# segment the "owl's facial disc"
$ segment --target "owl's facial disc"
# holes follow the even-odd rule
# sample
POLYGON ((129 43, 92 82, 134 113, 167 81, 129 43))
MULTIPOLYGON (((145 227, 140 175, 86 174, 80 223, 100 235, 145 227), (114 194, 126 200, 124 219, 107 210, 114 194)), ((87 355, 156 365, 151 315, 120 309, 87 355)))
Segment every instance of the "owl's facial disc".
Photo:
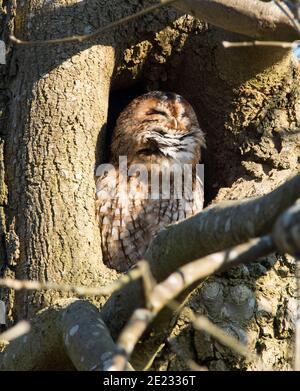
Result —
POLYGON ((182 97, 174 93, 154 91, 135 99, 121 115, 118 121, 112 150, 116 157, 121 152, 132 160, 136 159, 138 155, 142 160, 149 161, 153 161, 161 159, 166 159, 175 160, 180 163, 195 163, 200 157, 200 147, 205 145, 204 136, 199 126, 195 112, 189 103, 182 97), (128 140, 128 145, 123 141, 128 140))
POLYGON ((203 135, 200 129, 195 115, 189 104, 182 98, 175 94, 166 95, 157 99, 153 97, 142 101, 137 110, 138 117, 143 125, 141 135, 142 141, 139 152, 141 155, 148 156, 155 155, 175 160, 181 163, 189 163, 193 158, 203 143, 203 135))

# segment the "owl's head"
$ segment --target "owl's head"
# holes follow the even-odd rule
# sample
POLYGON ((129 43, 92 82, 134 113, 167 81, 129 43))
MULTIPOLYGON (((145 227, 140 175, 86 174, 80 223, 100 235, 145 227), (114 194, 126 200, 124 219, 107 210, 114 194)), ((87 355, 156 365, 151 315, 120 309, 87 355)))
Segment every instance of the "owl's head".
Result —
POLYGON ((117 161, 119 156, 127 156, 128 162, 138 161, 141 162, 158 162, 162 159, 169 159, 184 164, 195 164, 199 162, 200 158, 200 148, 205 145, 204 135, 199 126, 195 112, 189 103, 182 97, 174 93, 155 91, 141 96, 133 100, 121 114, 118 120, 113 134, 112 145, 112 159, 117 161))

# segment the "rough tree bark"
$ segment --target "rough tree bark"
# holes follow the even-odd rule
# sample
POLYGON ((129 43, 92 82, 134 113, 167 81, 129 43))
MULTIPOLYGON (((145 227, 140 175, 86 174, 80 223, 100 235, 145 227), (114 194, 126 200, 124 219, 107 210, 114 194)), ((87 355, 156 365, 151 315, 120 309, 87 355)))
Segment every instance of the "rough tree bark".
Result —
MULTIPOLYGON (((101 268, 101 256, 97 229, 94 216, 94 170, 99 132, 106 122, 107 108, 110 80, 114 65, 114 50, 112 46, 94 45, 89 47, 68 45, 64 50, 60 47, 25 49, 15 49, 9 66, 16 69, 15 75, 10 76, 9 89, 11 96, 5 150, 6 180, 9 190, 9 206, 6 218, 8 226, 15 219, 15 229, 20 245, 16 268, 16 277, 22 279, 31 279, 61 281, 78 284, 86 281, 89 285, 96 280, 105 282, 107 272, 101 268)), ((47 6, 43 6, 43 2, 33 1, 18 5, 15 21, 17 34, 31 39, 44 37, 47 30, 51 36, 64 34, 74 29, 92 28, 94 6, 83 8, 75 6, 64 8, 64 2, 53 2, 47 6), (73 21, 83 13, 80 24, 73 21), (62 25, 61 16, 66 20, 62 25), (59 11, 63 6, 64 12, 59 11)), ((21 293, 16 299, 14 307, 15 317, 21 318, 30 316, 43 305, 51 304, 57 297, 56 293, 46 294, 33 294, 21 293)), ((103 14, 101 22, 106 23, 107 19, 103 14)))
MULTIPOLYGON (((0 96, 1 124, 1 232, 2 237, 1 258, 14 266, 15 272, 7 268, 4 274, 22 279, 33 279, 87 285, 104 285, 117 278, 117 274, 105 268, 101 261, 99 236, 94 217, 94 166, 106 157, 106 144, 115 116, 130 98, 148 89, 173 90, 185 96, 195 107, 201 125, 207 136, 207 150, 204 157, 206 168, 206 203, 265 194, 299 170, 299 70, 289 51, 281 49, 259 48, 223 49, 222 40, 242 41, 249 39, 235 32, 260 37, 251 23, 247 24, 248 31, 233 27, 231 33, 222 29, 222 18, 210 13, 209 18, 202 8, 197 14, 207 18, 204 23, 169 7, 103 35, 92 42, 29 48, 12 47, 7 68, 1 66, 0 96), (107 120, 108 100, 111 91, 110 114, 107 120), (215 22, 219 27, 208 26, 206 21, 215 22)), ((183 355, 213 369, 242 368, 260 369, 262 362, 246 363, 202 333, 194 332, 185 313, 190 307, 208 315, 215 322, 243 341, 247 338, 260 353, 268 368, 289 369, 293 324, 290 314, 294 306, 293 264, 289 257, 270 256, 262 266, 242 267, 206 282, 201 291, 196 291, 175 325, 166 346, 160 334, 154 344, 159 356, 152 366, 156 369, 185 369, 185 359, 175 354, 171 347, 176 343, 183 355)), ((142 7, 139 1, 81 1, 55 0, 46 4, 40 0, 30 0, 25 3, 18 0, 14 16, 8 12, 13 2, 5 1, 0 4, 5 38, 14 23, 16 36, 26 39, 43 39, 90 32, 97 27, 134 12, 142 7)), ((1 294, 7 303, 11 322, 34 315, 38 310, 56 302, 63 295, 53 292, 12 292, 4 290, 1 294)), ((263 38, 292 39, 296 37, 288 23, 280 13, 276 16, 281 27, 279 34, 272 22, 270 30, 263 38)), ((106 320, 116 329, 116 316, 106 320)), ((179 4, 180 10, 191 2, 184 1, 179 4)), ((106 299, 99 298, 100 307, 106 299)))

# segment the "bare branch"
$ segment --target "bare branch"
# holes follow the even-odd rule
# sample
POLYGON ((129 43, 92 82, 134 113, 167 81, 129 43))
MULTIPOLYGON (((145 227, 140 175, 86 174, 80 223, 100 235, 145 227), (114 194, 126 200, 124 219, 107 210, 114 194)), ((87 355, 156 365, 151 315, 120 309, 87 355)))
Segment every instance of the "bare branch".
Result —
POLYGON ((159 0, 159 3, 148 7, 134 14, 125 17, 121 19, 99 28, 92 33, 84 35, 78 35, 72 36, 56 39, 45 40, 27 41, 22 40, 18 38, 13 35, 10 35, 10 41, 17 45, 38 46, 42 46, 50 44, 58 44, 74 42, 83 42, 89 40, 95 39, 101 34, 109 30, 115 29, 115 28, 132 21, 136 19, 154 11, 162 7, 170 4, 175 2, 177 0, 159 0))
MULTIPOLYGON (((274 242, 279 244, 280 249, 297 252, 299 248, 300 205, 298 204, 287 211, 280 217, 275 225, 272 235, 250 241, 249 243, 232 249, 208 256, 203 259, 182 266, 179 271, 174 273, 159 285, 152 287, 152 283, 147 285, 149 289, 148 298, 151 309, 139 309, 135 310, 130 320, 120 335, 118 342, 120 348, 114 346, 106 325, 102 318, 93 319, 90 315, 91 308, 87 308, 88 315, 84 316, 85 307, 81 307, 81 301, 75 302, 75 311, 70 311, 70 306, 74 306, 74 302, 68 302, 68 311, 59 318, 59 322, 52 319, 51 324, 54 328, 54 333, 63 333, 63 338, 68 356, 72 361, 76 368, 94 370, 131 369, 128 362, 135 347, 152 320, 166 306, 170 306, 174 312, 173 303, 178 294, 192 289, 199 281, 217 271, 224 270, 235 265, 253 261, 274 251, 274 242), (93 358, 94 365, 90 366, 90 361, 86 358, 92 348, 87 344, 92 342, 94 350, 95 341, 90 342, 90 334, 98 338, 97 353, 105 351, 101 356, 100 362, 93 358), (286 246, 287 238, 289 234, 296 247, 290 247, 290 242, 286 246), (107 351, 106 342, 113 346, 112 351, 107 351), (283 238, 278 241, 282 231, 286 232, 283 238), (95 329, 100 328, 101 332, 95 329)), ((226 340, 226 335, 206 322, 203 326, 198 321, 194 324, 203 329, 204 325, 209 332, 223 343, 241 354, 249 356, 244 347, 238 345, 238 342, 230 338, 226 340)), ((14 352, 12 356, 8 355, 9 359, 16 356, 15 350, 20 349, 19 345, 13 346, 9 345, 5 350, 6 354, 14 352)), ((276 197, 288 185, 284 185, 269 195, 273 201, 278 201, 276 197)), ((37 345, 37 327, 32 334, 34 339, 29 342, 32 350, 32 344, 37 345)), ((299 175, 290 181, 288 186, 293 188, 298 183, 299 175)), ((38 321, 38 331, 40 334, 45 325, 38 321)), ((15 366, 14 362, 9 361, 5 364, 5 368, 15 366)), ((254 201, 266 201, 266 195, 254 201)), ((47 343, 43 350, 43 354, 47 354, 47 343)), ((40 348, 36 355, 40 358, 40 348)), ((148 361, 146 352, 144 362, 148 361)), ((52 309, 57 317, 57 310, 52 309)), ((98 311, 94 309, 99 317, 98 311)))
POLYGON ((119 353, 115 355, 110 370, 114 369, 115 370, 123 371, 126 367, 126 363, 130 361, 131 355, 136 345, 149 324, 154 319, 155 313, 147 309, 137 309, 132 316, 128 323, 124 328, 118 340, 117 344, 119 348, 119 353))
MULTIPOLYGON (((112 366, 118 370, 124 370, 124 365, 128 362, 135 347, 143 334, 151 322, 164 306, 170 305, 179 294, 205 278, 217 271, 223 271, 238 264, 256 261, 261 257, 269 254, 274 251, 274 246, 271 238, 268 236, 261 239, 257 239, 253 240, 248 243, 226 251, 211 255, 199 260, 183 266, 176 272, 172 274, 163 282, 155 286, 152 291, 148 296, 148 300, 151 305, 150 309, 136 309, 128 323, 122 331, 118 340, 118 345, 120 348, 120 353, 116 356, 112 366)), ((231 338, 226 346, 233 347, 237 347, 239 342, 235 341, 235 346, 231 338)), ((239 349, 234 349, 239 353, 245 355, 246 348, 240 346, 239 349)), ((219 331, 218 338, 220 339, 223 334, 219 331)), ((144 357, 147 357, 148 352, 144 352, 144 357)))
POLYGON ((96 287, 76 286, 64 284, 60 284, 52 282, 44 282, 23 280, 19 280, 8 278, 4 279, 0 279, 0 287, 4 287, 18 291, 25 289, 26 290, 40 291, 45 290, 54 290, 59 292, 76 294, 78 296, 109 296, 114 292, 120 289, 125 285, 135 280, 140 278, 142 275, 142 270, 134 269, 122 276, 111 284, 107 286, 101 287, 96 287))
POLYGON ((117 354, 118 350, 97 308, 86 301, 74 299, 65 299, 60 301, 48 308, 39 312, 31 322, 31 329, 29 333, 22 337, 14 340, 0 352, 0 370, 43 370, 74 369, 85 371, 94 371, 107 370, 110 366, 115 354, 117 354))
POLYGON ((286 210, 280 217, 276 223, 273 232, 273 238, 277 248, 282 253, 288 253, 296 257, 300 256, 300 203, 296 203, 294 206, 286 210))
POLYGON ((284 14, 273 1, 267 2, 256 0, 181 0, 174 4, 175 7, 200 19, 226 30, 248 36, 256 39, 267 40, 295 40, 299 35, 287 14, 284 14))
POLYGON ((159 0, 159 3, 148 7, 132 15, 127 16, 121 19, 99 28, 90 34, 70 36, 56 39, 29 41, 22 40, 12 35, 9 37, 12 43, 19 45, 41 46, 51 44, 59 44, 73 42, 82 42, 96 38, 102 33, 120 26, 154 11, 164 6, 174 4, 175 7, 200 19, 227 30, 249 36, 254 38, 283 40, 288 38, 294 40, 298 36, 300 31, 299 22, 294 18, 292 13, 288 8, 281 4, 276 0, 277 5, 273 2, 266 3, 258 0, 180 0, 159 0))
MULTIPOLYGON (((251 238, 266 235, 270 233, 279 216, 300 197, 300 175, 297 175, 270 193, 261 197, 247 200, 222 203, 207 209, 197 215, 178 224, 169 227, 159 233, 152 243, 146 255, 151 267, 151 271, 158 282, 162 281, 189 262, 226 248, 230 248, 251 238)), ((136 281, 128 285, 116 294, 112 295, 102 309, 102 314, 109 327, 113 336, 117 338, 127 321, 136 309, 145 307, 143 292, 141 281, 136 281)), ((155 319, 154 332, 159 328, 166 331, 174 312, 170 311, 167 315, 162 313, 155 319)), ((143 355, 137 354, 140 363, 151 358, 145 356, 144 345, 138 345, 139 349, 143 347, 143 355)), ((195 285, 183 292, 181 299, 182 303, 195 285)), ((216 267, 216 271, 221 264, 214 263, 209 265, 210 268, 216 267)), ((155 354, 156 347, 153 345, 149 355, 155 354)), ((161 300, 156 306, 160 307, 161 300)))
POLYGON ((264 46, 273 47, 277 47, 285 49, 291 49, 295 46, 295 42, 299 42, 300 41, 290 42, 270 41, 255 41, 233 42, 223 41, 223 47, 226 48, 234 48, 249 47, 264 46))
POLYGON ((143 283, 143 289, 145 300, 145 307, 147 308, 151 308, 151 294, 153 290, 156 285, 156 282, 151 272, 150 267, 148 262, 144 260, 142 260, 138 262, 136 266, 140 271, 143 283))
MULTIPOLYGON (((89 366, 88 370, 118 370, 131 369, 128 363, 133 350, 147 327, 161 309, 169 303, 181 292, 191 285, 218 270, 225 269, 245 261, 255 260, 260 256, 267 254, 273 249, 269 237, 253 240, 247 244, 218 254, 211 255, 203 259, 184 266, 177 272, 168 277, 163 283, 154 286, 151 278, 146 278, 147 302, 151 309, 137 309, 122 332, 118 341, 119 348, 115 348, 112 353, 105 351, 105 362, 96 362, 93 366, 89 366)), ((89 343, 94 344, 101 331, 101 339, 108 338, 105 322, 101 319, 93 319, 84 315, 85 307, 80 309, 80 317, 78 317, 78 309, 73 312, 69 307, 67 314, 61 315, 63 321, 59 323, 59 330, 55 329, 55 333, 62 332, 68 354, 77 369, 87 369, 86 362, 82 363, 82 358, 87 356, 90 348, 89 343), (78 334, 75 344, 69 341, 78 334), (91 339, 92 334, 95 338, 91 339)), ((4 285, 20 289, 43 289, 45 284, 37 282, 10 280, 10 284, 4 285)), ((32 335, 32 343, 36 344, 38 340, 36 333, 36 323, 40 332, 42 327, 41 322, 36 320, 32 335)), ((141 266, 134 270, 144 270, 144 274, 150 274, 145 267, 145 261, 141 261, 141 266)), ((81 306, 81 302, 77 301, 75 307, 81 306)), ((47 288, 52 289, 56 286, 50 284, 47 288)), ((101 344, 97 349, 104 349, 101 344)), ((58 285, 59 289, 67 287, 58 285)), ((74 303, 72 300, 70 305, 74 307, 74 303)), ((7 338, 4 332, 3 339, 7 338)), ((90 294, 91 290, 85 291, 90 294)), ((84 289, 79 291, 83 293, 84 289)))
POLYGON ((276 221, 285 210, 293 205, 300 196, 300 175, 298 174, 270 193, 261 197, 244 200, 221 203, 208 208, 202 212, 178 224, 170 226, 158 234, 144 257, 150 262, 152 273, 158 282, 165 278, 175 270, 192 260, 247 242, 251 238, 260 237, 270 233, 276 221))
POLYGON ((157 313, 171 300, 176 297, 187 288, 209 276, 217 272, 222 272, 240 264, 246 264, 252 262, 258 262, 259 258, 266 256, 275 251, 276 249, 270 236, 266 236, 260 239, 254 239, 245 244, 235 247, 231 249, 210 255, 198 260, 182 266, 178 271, 172 274, 163 282, 154 287, 151 298, 152 309, 157 313))
POLYGON ((18 324, 12 327, 0 335, 0 342, 6 341, 7 342, 12 341, 26 334, 30 331, 30 323, 26 321, 20 321, 18 324))
MULTIPOLYGON (((111 337, 110 333, 97 308, 87 302, 81 301, 76 301, 62 316, 60 323, 61 327, 62 336, 67 354, 78 371, 106 371, 110 368, 116 354, 118 354, 118 349, 111 337)), ((123 368, 127 370, 133 370, 126 361, 123 368)))

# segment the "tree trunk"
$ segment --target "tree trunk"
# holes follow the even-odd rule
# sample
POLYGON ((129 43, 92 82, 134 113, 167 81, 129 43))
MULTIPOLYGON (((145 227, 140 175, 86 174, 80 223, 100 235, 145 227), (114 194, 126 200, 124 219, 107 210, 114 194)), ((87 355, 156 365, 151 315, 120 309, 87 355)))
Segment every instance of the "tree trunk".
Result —
MULTIPOLYGON (((128 101, 142 92, 153 89, 172 90, 184 96, 194 107, 207 138, 207 149, 204 154, 206 185, 206 203, 230 199, 239 199, 267 193, 299 169, 299 75, 298 66, 288 50, 269 48, 223 49, 221 41, 244 41, 245 37, 214 27, 168 7, 122 27, 108 32, 91 42, 31 47, 13 47, 7 68, 1 67, 0 109, 5 106, 7 115, 0 118, 0 123, 6 122, 1 135, 4 148, 0 177, 1 189, 1 234, 6 245, 1 247, 1 259, 15 267, 15 278, 22 279, 61 282, 79 285, 105 285, 117 277, 117 273, 106 268, 101 262, 100 239, 95 217, 94 196, 94 166, 107 158, 107 143, 116 117, 128 101)), ((208 315, 215 322, 242 341, 249 339, 252 347, 262 354, 265 368, 282 369, 290 368, 290 355, 294 324, 290 315, 294 305, 294 265, 291 258, 271 256, 262 266, 240 267, 226 274, 210 279, 192 295, 164 348, 167 335, 158 338, 156 353, 162 349, 153 369, 186 369, 186 358, 190 358, 212 370, 233 368, 260 369, 263 362, 248 363, 238 358, 204 334, 193 330, 185 315, 190 307, 208 315), (183 354, 174 356, 179 349, 183 354)), ((40 0, 29 0, 25 2, 17 1, 15 21, 15 36, 33 40, 87 33, 120 17, 138 11, 140 2, 114 0, 104 7, 101 1, 56 0, 45 4, 40 0)), ((13 307, 13 320, 32 317, 38 310, 54 303, 62 295, 53 291, 29 293, 25 291, 9 296, 5 290, 2 297, 13 307)), ((111 329, 119 328, 127 320, 121 312, 113 315, 111 329)), ((106 300, 102 297, 98 301, 102 306, 106 300)), ((8 268, 5 275, 12 275, 8 268)), ((148 347, 146 340, 143 349, 148 347)))
MULTIPOLYGON (((102 267, 98 229, 95 223, 94 202, 94 170, 97 154, 98 136, 106 122, 110 80, 114 65, 114 50, 112 46, 96 45, 70 45, 63 48, 59 46, 14 49, 10 66, 16 68, 16 74, 11 77, 9 88, 11 94, 9 119, 7 125, 5 152, 6 177, 9 190, 9 209, 7 215, 8 226, 14 219, 15 229, 20 245, 16 269, 16 278, 25 279, 60 281, 76 284, 91 284, 96 281, 104 283, 109 273, 102 267)), ((18 4, 16 19, 16 35, 33 39, 60 36, 75 29, 81 31, 92 23, 93 7, 86 7, 84 11, 80 5, 57 1, 45 6, 40 0, 18 4), (78 23, 74 21, 84 12, 78 23), (66 20, 61 24, 61 16, 66 20), (65 7, 62 13, 57 10, 65 7)), ((14 311, 16 318, 30 317, 38 309, 53 302, 59 296, 54 292, 32 293, 22 292, 16 298, 14 311)))

